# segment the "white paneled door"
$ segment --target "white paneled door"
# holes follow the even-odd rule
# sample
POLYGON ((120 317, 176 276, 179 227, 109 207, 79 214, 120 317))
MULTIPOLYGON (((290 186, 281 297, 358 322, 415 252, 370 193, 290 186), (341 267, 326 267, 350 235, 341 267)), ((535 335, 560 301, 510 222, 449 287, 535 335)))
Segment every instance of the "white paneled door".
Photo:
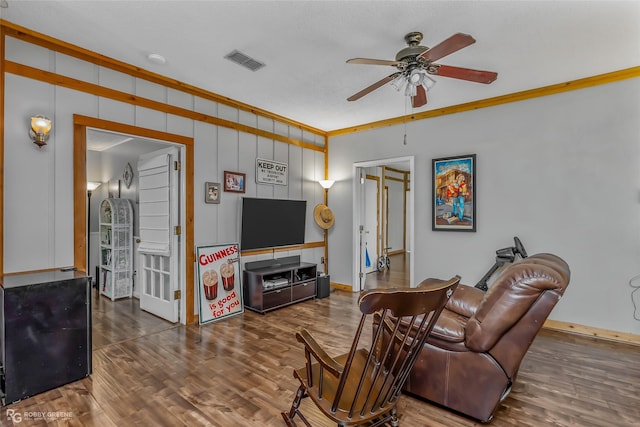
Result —
POLYGON ((171 322, 177 322, 179 318, 179 300, 177 292, 180 288, 179 279, 179 246, 180 242, 179 193, 180 183, 179 162, 180 152, 176 147, 157 151, 140 156, 138 163, 139 191, 139 219, 140 241, 138 247, 141 275, 140 298, 140 308, 171 322))

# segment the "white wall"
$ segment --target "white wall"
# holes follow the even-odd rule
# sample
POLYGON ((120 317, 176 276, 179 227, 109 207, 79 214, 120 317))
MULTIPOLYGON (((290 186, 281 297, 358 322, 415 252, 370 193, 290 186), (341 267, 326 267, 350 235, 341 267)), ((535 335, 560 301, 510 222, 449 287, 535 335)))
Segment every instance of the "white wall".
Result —
POLYGON ((337 181, 330 191, 331 204, 336 217, 336 225, 329 233, 329 250, 334 261, 330 271, 333 281, 350 284, 352 280, 352 163, 408 155, 415 155, 415 176, 411 177, 411 190, 415 192, 415 251, 413 259, 416 282, 428 277, 448 277, 459 273, 467 284, 474 285, 494 263, 495 250, 513 245, 513 236, 519 236, 529 253, 552 252, 564 258, 572 269, 570 287, 550 317, 557 320, 629 333, 640 334, 640 322, 634 320, 629 280, 640 272, 640 96, 640 79, 632 79, 586 89, 414 122, 407 124, 407 146, 402 144, 404 127, 396 126, 332 137, 329 143, 329 176, 337 181), (431 158, 477 153, 477 233, 431 231, 431 158))

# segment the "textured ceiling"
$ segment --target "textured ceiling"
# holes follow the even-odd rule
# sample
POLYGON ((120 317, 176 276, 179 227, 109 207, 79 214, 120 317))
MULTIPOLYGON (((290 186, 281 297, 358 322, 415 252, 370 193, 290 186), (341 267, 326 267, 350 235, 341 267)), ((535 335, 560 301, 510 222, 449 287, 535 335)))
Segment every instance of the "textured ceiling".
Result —
POLYGON ((1 8, 2 19, 105 55, 324 130, 333 130, 569 81, 640 65, 640 1, 298 1, 8 1, 9 8, 1 8), (429 104, 416 110, 408 106, 405 97, 388 84, 355 102, 347 102, 346 98, 395 71, 394 67, 346 64, 347 59, 355 57, 390 59, 405 46, 404 35, 412 30, 424 32, 423 45, 433 46, 456 32, 470 33, 478 42, 438 61, 444 64, 499 72, 498 78, 491 86, 435 76, 437 83, 429 92, 429 104), (223 57, 235 49, 267 65, 262 70, 249 71, 223 57), (152 52, 166 57, 165 65, 154 64, 146 58, 152 52))

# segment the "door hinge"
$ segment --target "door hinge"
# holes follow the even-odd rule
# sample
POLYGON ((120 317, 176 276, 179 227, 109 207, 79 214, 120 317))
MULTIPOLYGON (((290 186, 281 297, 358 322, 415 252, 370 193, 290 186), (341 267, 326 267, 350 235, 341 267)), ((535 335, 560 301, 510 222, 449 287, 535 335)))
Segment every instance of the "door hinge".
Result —
POLYGON ((174 293, 174 300, 178 300, 181 299, 181 290, 175 290, 174 293))
POLYGON ((181 168, 181 162, 179 161, 174 161, 174 170, 179 171, 181 168))
POLYGON ((364 273, 360 272, 359 275, 360 278, 362 279, 364 277, 364 273))
POLYGON ((174 234, 177 235, 181 235, 181 226, 175 226, 174 230, 174 234))

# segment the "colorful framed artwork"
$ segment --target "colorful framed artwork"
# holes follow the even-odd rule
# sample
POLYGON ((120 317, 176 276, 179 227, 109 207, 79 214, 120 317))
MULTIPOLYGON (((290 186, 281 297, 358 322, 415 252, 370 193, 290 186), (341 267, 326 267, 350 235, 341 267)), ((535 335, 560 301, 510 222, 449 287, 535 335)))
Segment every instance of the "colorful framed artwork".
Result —
POLYGON ((476 232, 476 199, 475 195, 476 175, 476 154, 436 159, 432 159, 432 230, 437 231, 463 231, 476 232))
POLYGON ((227 192, 245 193, 245 186, 246 174, 237 172, 224 171, 224 191, 227 192))
POLYGON ((205 182, 205 192, 204 199, 205 203, 212 204, 220 204, 220 183, 209 182, 205 182))

